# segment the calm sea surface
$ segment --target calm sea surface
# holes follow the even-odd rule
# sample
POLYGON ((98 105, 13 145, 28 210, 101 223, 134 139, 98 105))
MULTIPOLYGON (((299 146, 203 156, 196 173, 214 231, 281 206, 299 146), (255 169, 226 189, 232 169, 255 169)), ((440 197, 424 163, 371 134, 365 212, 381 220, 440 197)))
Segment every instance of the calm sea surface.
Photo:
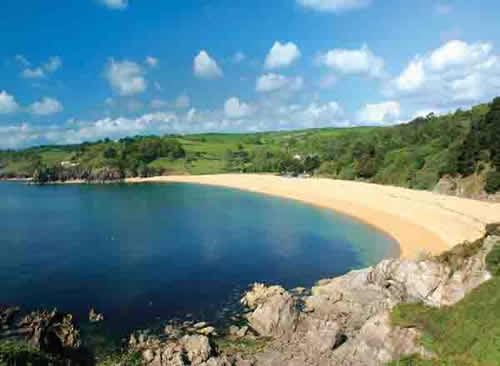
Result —
POLYGON ((394 252, 396 243, 386 235, 363 223, 331 211, 288 200, 229 189, 182 184, 36 186, 3 181, 0 185, 0 304, 19 305, 27 309, 55 306, 84 320, 91 306, 103 312, 110 327, 125 332, 161 320, 193 314, 193 318, 213 320, 234 305, 241 293, 253 282, 279 283, 287 288, 310 286, 319 279, 343 274, 349 270, 373 264, 394 252))

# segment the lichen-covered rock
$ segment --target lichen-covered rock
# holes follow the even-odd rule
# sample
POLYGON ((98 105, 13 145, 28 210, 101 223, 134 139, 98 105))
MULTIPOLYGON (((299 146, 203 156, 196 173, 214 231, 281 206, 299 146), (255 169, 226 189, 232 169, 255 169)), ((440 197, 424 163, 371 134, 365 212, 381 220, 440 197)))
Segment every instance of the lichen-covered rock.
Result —
POLYGON ((297 324, 299 312, 297 308, 297 300, 289 293, 279 286, 275 286, 267 287, 261 284, 255 284, 252 291, 248 292, 242 300, 242 303, 254 311, 246 316, 250 326, 262 336, 280 337, 290 335, 295 329, 297 324))
POLYGON ((186 336, 181 339, 181 343, 184 348, 188 360, 193 364, 200 364, 206 361, 210 358, 212 351, 208 338, 204 336, 200 335, 189 335, 191 336, 186 336))
POLYGON ((420 260, 391 259, 382 261, 376 266, 357 271, 353 271, 341 277, 319 281, 311 290, 311 296, 294 296, 278 286, 255 285, 242 302, 252 310, 247 316, 250 326, 261 334, 275 339, 265 351, 258 354, 252 360, 256 366, 267 365, 383 365, 404 355, 417 353, 424 357, 429 356, 415 340, 419 336, 417 330, 392 327, 389 320, 390 309, 401 303, 419 302, 436 307, 452 305, 463 299, 466 294, 490 278, 485 261, 487 255, 500 238, 491 233, 497 233, 498 227, 487 228, 489 235, 478 242, 460 245, 439 257, 420 260))
POLYGON ((351 366, 361 366, 384 365, 393 360, 398 359, 405 355, 414 354, 419 354, 425 357, 426 353, 422 346, 417 346, 416 338, 418 337, 418 331, 411 329, 395 328, 391 326, 388 312, 376 315, 364 324, 356 338, 339 347, 332 355, 332 364, 351 366))

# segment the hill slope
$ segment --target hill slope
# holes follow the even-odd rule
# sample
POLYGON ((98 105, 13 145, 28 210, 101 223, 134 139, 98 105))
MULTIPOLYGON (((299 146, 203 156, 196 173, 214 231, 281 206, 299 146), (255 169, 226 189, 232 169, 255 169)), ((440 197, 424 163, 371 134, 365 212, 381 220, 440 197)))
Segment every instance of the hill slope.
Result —
POLYGON ((208 174, 232 172, 272 172, 296 175, 304 172, 343 179, 353 179, 420 189, 432 189, 442 176, 478 176, 481 187, 485 185, 488 192, 493 193, 500 189, 500 98, 496 98, 492 103, 477 106, 467 111, 458 110, 454 113, 442 116, 429 115, 424 118, 418 118, 407 124, 389 127, 330 128, 292 131, 243 134, 211 134, 151 136, 139 136, 112 141, 107 139, 102 141, 65 146, 47 146, 32 148, 21 151, 0 151, 0 177, 32 177, 41 182, 72 179, 95 180, 99 181, 120 179, 126 177, 181 174, 208 174))

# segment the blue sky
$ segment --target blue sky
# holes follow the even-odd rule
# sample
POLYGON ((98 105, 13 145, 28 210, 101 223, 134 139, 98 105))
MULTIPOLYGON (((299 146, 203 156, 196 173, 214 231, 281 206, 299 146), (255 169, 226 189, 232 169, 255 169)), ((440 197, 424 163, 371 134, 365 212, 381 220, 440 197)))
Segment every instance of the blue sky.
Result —
POLYGON ((498 16, 500 9, 499 1, 431 0, 104 0, 31 0, 27 3, 16 0, 2 0, 0 10, 0 148, 15 148, 48 143, 70 143, 140 134, 257 131, 314 127, 395 124, 429 112, 441 113, 487 101, 500 94, 500 61, 498 16))

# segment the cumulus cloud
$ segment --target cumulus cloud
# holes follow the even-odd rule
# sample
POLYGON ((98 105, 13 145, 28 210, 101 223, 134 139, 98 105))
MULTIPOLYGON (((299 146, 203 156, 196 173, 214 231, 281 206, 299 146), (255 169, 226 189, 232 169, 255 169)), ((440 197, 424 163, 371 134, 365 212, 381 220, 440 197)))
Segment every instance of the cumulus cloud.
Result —
POLYGON ((242 62, 246 59, 246 56, 243 52, 239 51, 240 52, 235 53, 232 58, 233 63, 238 64, 242 62))
POLYGON ((301 53, 299 49, 294 43, 290 42, 282 44, 278 41, 274 43, 271 49, 267 55, 265 63, 265 67, 268 69, 275 69, 284 67, 289 66, 301 57, 301 53))
POLYGON ((48 62, 43 65, 43 68, 48 72, 54 72, 59 69, 62 65, 62 61, 61 57, 57 56, 53 56, 55 57, 51 57, 48 62))
POLYGON ((223 72, 222 71, 217 64, 217 62, 212 58, 211 58, 205 50, 201 50, 197 56, 194 59, 193 65, 194 69, 194 74, 198 77, 204 79, 214 79, 219 78, 223 76, 223 72))
POLYGON ((402 98, 413 104, 418 104, 426 108, 447 108, 460 105, 469 105, 493 98, 500 91, 500 57, 493 52, 493 47, 491 43, 483 42, 469 43, 457 40, 453 40, 446 43, 439 48, 424 55, 417 55, 412 59, 401 73, 387 83, 384 89, 384 94, 391 98, 402 98))
POLYGON ((2 91, 1 93, 0 91, 0 114, 7 114, 15 112, 19 109, 19 105, 18 104, 13 96, 8 94, 6 91, 2 91))
POLYGON ((399 102, 395 101, 386 101, 386 102, 375 104, 366 104, 361 110, 358 115, 359 121, 362 122, 367 123, 388 124, 392 123, 397 122, 400 116, 401 112, 400 106, 399 102))
POLYGON ((61 57, 57 56, 50 57, 48 61, 39 67, 33 68, 28 67, 32 64, 22 55, 17 55, 16 60, 27 68, 21 74, 23 78, 30 79, 40 79, 46 77, 47 73, 53 73, 59 69, 62 65, 62 61, 61 57))
POLYGON ((224 107, 225 115, 229 118, 241 118, 250 115, 252 112, 252 108, 248 104, 241 102, 237 97, 233 97, 228 99, 225 103, 224 107))
POLYGON ((144 114, 136 118, 121 117, 117 118, 104 118, 93 121, 73 120, 63 126, 54 124, 41 126, 25 124, 22 127, 18 125, 0 127, 0 148, 11 147, 19 147, 38 144, 65 144, 80 143, 84 141, 94 141, 108 137, 114 139, 129 136, 138 135, 176 133, 231 132, 265 131, 275 129, 281 130, 297 128, 333 126, 345 126, 349 125, 340 106, 334 101, 323 103, 288 104, 279 99, 268 98, 252 104, 243 102, 236 98, 229 98, 222 108, 213 110, 199 110, 192 108, 187 111, 181 110, 164 111, 144 114))
POLYGON ((100 0, 102 4, 111 9, 120 10, 124 10, 128 8, 128 0, 100 0))
POLYGON ((15 57, 16 61, 20 63, 23 66, 27 67, 31 66, 31 64, 29 60, 23 55, 21 54, 17 54, 15 57))
POLYGON ((303 7, 312 9, 317 11, 324 12, 332 12, 337 13, 345 11, 357 9, 365 7, 371 4, 372 0, 297 0, 297 3, 303 7))
POLYGON ((324 54, 320 54, 317 59, 317 62, 321 65, 325 66, 339 73, 348 75, 353 74, 364 75, 375 78, 380 78, 385 76, 385 63, 383 59, 373 54, 366 44, 359 49, 333 49, 324 54))
POLYGON ((279 114, 291 116, 295 124, 299 124, 300 127, 307 128, 330 126, 334 125, 337 126, 346 126, 347 122, 344 118, 344 111, 337 102, 331 101, 323 104, 314 102, 304 106, 296 104, 288 106, 285 106, 279 109, 279 114))
POLYGON ((153 68, 157 67, 159 62, 158 58, 156 58, 152 56, 148 56, 147 58, 146 56, 145 62, 149 67, 153 68))
POLYGON ((32 104, 29 108, 33 114, 41 116, 45 116, 57 113, 63 111, 63 105, 56 99, 48 97, 44 97, 41 101, 38 101, 32 104))
POLYGON ((269 73, 260 76, 257 80, 256 87, 256 92, 266 93, 275 91, 280 90, 297 91, 302 89, 304 81, 302 77, 290 78, 284 76, 280 74, 273 73, 269 73))
POLYGON ((40 67, 32 69, 30 68, 25 69, 22 73, 22 77, 28 79, 40 79, 46 76, 45 75, 45 74, 41 67, 40 67))
POLYGON ((105 75, 112 88, 118 92, 121 96, 128 96, 138 94, 144 92, 147 87, 147 83, 144 77, 144 73, 140 66, 137 63, 126 60, 120 62, 113 59, 111 59, 107 66, 105 75))

